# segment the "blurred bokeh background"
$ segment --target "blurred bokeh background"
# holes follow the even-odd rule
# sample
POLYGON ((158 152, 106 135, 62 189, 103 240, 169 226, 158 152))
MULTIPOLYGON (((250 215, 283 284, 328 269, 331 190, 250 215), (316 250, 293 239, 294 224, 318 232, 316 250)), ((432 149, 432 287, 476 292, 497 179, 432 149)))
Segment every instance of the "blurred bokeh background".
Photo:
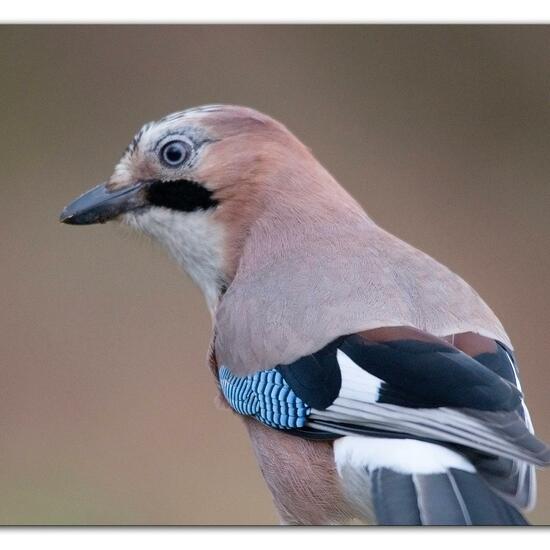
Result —
MULTIPOLYGON (((0 26, 0 189, 1 259, 0 282, 0 524, 271 524, 277 520, 239 419, 214 407, 214 383, 204 363, 211 323, 199 292, 158 247, 118 226, 67 227, 56 221, 61 208, 79 193, 105 179, 136 130, 146 121, 198 104, 223 102, 249 105, 277 117, 293 130, 382 226, 446 263, 477 288, 500 317, 516 345, 525 391, 538 435, 550 442, 550 63, 550 26, 213 26, 0 26)), ((550 524, 550 472, 539 473, 539 506, 528 516, 533 523, 550 524)))

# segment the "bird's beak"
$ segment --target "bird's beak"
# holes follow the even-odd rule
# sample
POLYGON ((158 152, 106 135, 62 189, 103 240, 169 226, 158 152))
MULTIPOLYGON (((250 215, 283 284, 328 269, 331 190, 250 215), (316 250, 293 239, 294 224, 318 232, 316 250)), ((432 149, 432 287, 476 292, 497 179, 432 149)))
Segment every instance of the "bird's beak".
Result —
POLYGON ((122 213, 145 206, 144 182, 138 182, 112 191, 103 183, 89 190, 65 207, 60 216, 60 221, 69 224, 82 225, 98 223, 104 223, 115 218, 122 213))

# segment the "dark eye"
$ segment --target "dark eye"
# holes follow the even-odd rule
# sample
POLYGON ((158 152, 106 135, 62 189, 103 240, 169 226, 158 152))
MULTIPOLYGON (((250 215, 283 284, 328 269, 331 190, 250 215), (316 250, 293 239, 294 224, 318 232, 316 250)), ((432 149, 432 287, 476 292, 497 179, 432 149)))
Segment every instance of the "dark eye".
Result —
POLYGON ((190 146, 188 143, 181 141, 171 141, 163 146, 160 152, 160 159, 166 164, 171 167, 177 167, 183 164, 188 158, 190 151, 190 146))

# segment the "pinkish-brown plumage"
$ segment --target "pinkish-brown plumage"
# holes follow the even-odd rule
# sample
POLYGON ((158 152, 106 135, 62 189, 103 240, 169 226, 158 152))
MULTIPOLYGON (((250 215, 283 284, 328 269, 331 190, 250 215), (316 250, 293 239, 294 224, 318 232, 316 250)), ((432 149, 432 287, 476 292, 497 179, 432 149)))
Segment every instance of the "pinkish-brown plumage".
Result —
POLYGON ((350 522, 358 516, 351 503, 345 498, 342 485, 336 471, 332 441, 311 441, 273 430, 250 418, 244 419, 260 469, 271 492, 282 523, 288 524, 321 525, 341 524, 350 522))
MULTIPOLYGON (((113 197, 109 212, 162 242, 203 291, 213 317, 213 336, 209 355, 211 368, 216 378, 222 366, 239 378, 305 359, 343 335, 354 335, 370 346, 408 342, 448 359, 447 368, 467 371, 466 379, 486 387, 468 369, 474 365, 502 394, 502 403, 516 407, 518 380, 511 356, 512 345, 500 321, 476 292, 457 275, 427 255, 380 228, 291 132, 273 118, 248 108, 218 105, 179 112, 144 126, 125 153, 107 184, 89 196, 113 197), (493 360, 498 354, 515 378, 504 382, 471 358, 487 355, 493 360), (173 140, 189 149, 187 161, 171 166, 162 156, 162 147, 173 140), (127 189, 132 201, 125 212, 121 206, 127 189)), ((528 507, 534 502, 534 474, 531 464, 545 464, 549 451, 533 437, 528 412, 490 411, 493 416, 463 417, 442 404, 437 410, 444 425, 440 440, 445 444, 469 445, 479 454, 472 458, 425 440, 438 439, 429 408, 414 402, 387 408, 378 402, 382 380, 363 371, 348 358, 337 355, 342 372, 351 378, 334 403, 337 408, 314 411, 307 428, 318 429, 327 418, 342 421, 323 434, 326 440, 309 440, 266 427, 256 419, 243 417, 263 474, 270 489, 283 524, 329 524, 372 519, 367 455, 379 470, 386 457, 392 474, 430 474, 431 483, 453 465, 466 476, 479 470, 498 493, 513 505, 495 504, 504 522, 523 523, 515 507, 528 507), (399 438, 384 447, 384 438, 344 437, 334 444, 336 435, 354 435, 366 426, 385 431, 380 418, 395 421, 408 446, 425 459, 401 457, 399 438), (416 431, 408 416, 413 409, 424 430, 416 431), (494 454, 494 462, 483 463, 483 453, 494 454), (366 395, 357 397, 356 381, 366 395), (345 431, 356 420, 355 430, 345 431)), ((107 219, 105 209, 98 214, 84 196, 63 214, 68 223, 93 223, 107 219)), ((437 510, 423 509, 419 501, 419 522, 436 522, 437 510)), ((482 481, 483 498, 494 498, 482 481)))
MULTIPOLYGON (((240 375, 292 361, 319 348, 339 335, 382 326, 412 326, 439 336, 472 331, 511 344, 499 320, 474 290, 457 275, 428 256, 378 227, 301 143, 278 123, 262 115, 259 122, 212 147, 199 174, 215 188, 225 207, 218 212, 228 230, 229 240, 228 271, 231 283, 219 305, 215 319, 219 360, 240 375)), ((211 122, 213 129, 233 127, 224 117, 230 117, 235 126, 242 127, 241 117, 247 116, 248 110, 230 110, 211 122)))

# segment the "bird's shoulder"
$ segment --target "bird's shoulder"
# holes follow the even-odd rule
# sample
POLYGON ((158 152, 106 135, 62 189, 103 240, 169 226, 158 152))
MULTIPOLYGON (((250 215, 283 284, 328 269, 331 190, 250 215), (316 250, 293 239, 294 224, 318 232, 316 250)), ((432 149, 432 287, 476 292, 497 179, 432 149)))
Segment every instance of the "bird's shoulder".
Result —
POLYGON ((281 364, 272 369, 259 371, 244 377, 234 375, 226 365, 219 370, 222 391, 233 408, 246 414, 266 414, 272 409, 276 418, 283 407, 294 407, 297 417, 291 428, 304 423, 309 409, 327 410, 344 394, 352 396, 356 402, 393 405, 419 409, 445 407, 468 408, 487 411, 509 411, 520 410, 522 399, 512 352, 499 342, 473 333, 466 333, 440 338, 411 327, 383 327, 339 337, 315 352, 304 356, 288 364, 281 364))
POLYGON ((522 394, 513 352, 500 342, 469 331, 441 338, 412 327, 399 327, 383 327, 341 336, 318 350, 291 362, 244 376, 235 376, 227 366, 221 366, 219 372, 221 390, 232 408, 241 414, 251 416, 270 427, 286 430, 300 437, 312 439, 334 439, 350 434, 387 439, 414 439, 450 447, 465 455, 495 488, 523 507, 533 502, 533 466, 550 464, 550 448, 535 437, 522 394))

